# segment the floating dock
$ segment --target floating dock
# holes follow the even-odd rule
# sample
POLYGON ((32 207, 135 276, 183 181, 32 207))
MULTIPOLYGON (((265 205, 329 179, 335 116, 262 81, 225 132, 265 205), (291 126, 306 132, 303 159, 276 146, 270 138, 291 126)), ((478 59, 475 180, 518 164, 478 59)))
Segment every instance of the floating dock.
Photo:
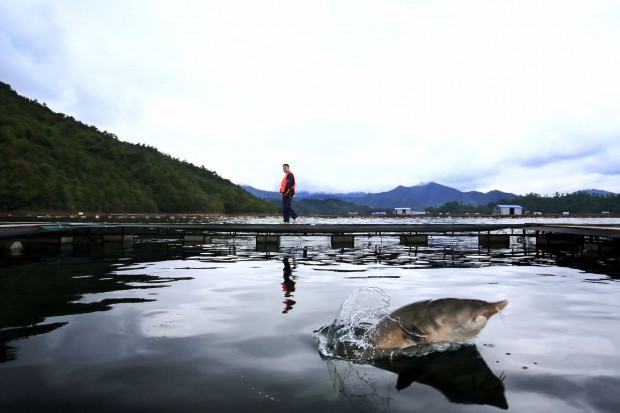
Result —
POLYGON ((0 243, 5 251, 15 251, 43 245, 66 245, 101 243, 129 244, 136 239, 173 239, 192 244, 211 243, 215 237, 253 237, 258 250, 278 251, 283 239, 292 238, 293 245, 300 237, 328 237, 332 248, 354 248, 358 238, 384 237, 397 239, 400 245, 415 247, 429 247, 429 241, 435 237, 469 237, 475 239, 479 248, 510 248, 516 243, 534 245, 536 250, 547 251, 565 251, 572 254, 611 257, 620 257, 620 225, 528 224, 312 224, 243 224, 223 223, 217 224, 173 223, 0 223, 0 243))

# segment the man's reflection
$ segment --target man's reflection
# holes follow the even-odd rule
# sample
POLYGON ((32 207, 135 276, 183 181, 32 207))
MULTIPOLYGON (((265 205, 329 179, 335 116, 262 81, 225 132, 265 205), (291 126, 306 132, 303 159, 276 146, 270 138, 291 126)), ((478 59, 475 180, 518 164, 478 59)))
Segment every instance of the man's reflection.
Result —
POLYGON ((295 290, 295 282, 292 278, 292 269, 287 256, 283 260, 283 278, 284 280, 281 285, 282 289, 284 293, 285 300, 282 302, 286 305, 282 313, 288 313, 296 302, 292 299, 294 294, 292 294, 295 290))

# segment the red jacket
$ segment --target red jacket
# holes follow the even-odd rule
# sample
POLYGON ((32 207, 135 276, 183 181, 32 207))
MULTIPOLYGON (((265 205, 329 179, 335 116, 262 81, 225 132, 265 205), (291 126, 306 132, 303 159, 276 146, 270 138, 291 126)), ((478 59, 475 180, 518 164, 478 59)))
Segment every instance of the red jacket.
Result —
POLYGON ((289 172, 283 177, 280 188, 280 193, 292 196, 295 194, 295 190, 296 186, 295 178, 292 172, 289 172))

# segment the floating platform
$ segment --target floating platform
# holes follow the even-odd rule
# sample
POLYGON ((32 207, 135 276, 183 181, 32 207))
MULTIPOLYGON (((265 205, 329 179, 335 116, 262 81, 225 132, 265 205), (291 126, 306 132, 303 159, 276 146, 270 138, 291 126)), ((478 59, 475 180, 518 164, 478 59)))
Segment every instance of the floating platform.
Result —
POLYGON ((277 252, 283 239, 293 238, 293 243, 301 237, 329 237, 332 248, 354 248, 356 239, 364 237, 395 237, 400 245, 412 247, 428 247, 430 238, 443 237, 476 237, 478 247, 487 249, 510 248, 515 243, 535 245, 536 250, 553 252, 558 251, 567 251, 572 254, 591 254, 594 258, 603 255, 620 256, 620 225, 520 224, 243 224, 223 223, 219 224, 173 223, 81 223, 0 223, 0 244, 4 250, 15 251, 35 246, 48 245, 66 245, 100 243, 131 244, 136 238, 147 239, 167 238, 195 244, 210 243, 217 237, 253 237, 258 249, 277 252))
POLYGON ((259 234, 373 234, 441 233, 445 234, 454 233, 479 233, 505 230, 510 232, 521 231, 547 233, 558 233, 588 236, 598 236, 614 238, 620 238, 620 225, 611 225, 607 224, 597 225, 522 223, 524 224, 232 224, 228 223, 214 224, 200 224, 190 223, 186 224, 148 223, 0 223, 0 239, 47 235, 70 234, 87 231, 98 232, 116 232, 123 231, 148 234, 156 230, 167 232, 185 232, 259 234))

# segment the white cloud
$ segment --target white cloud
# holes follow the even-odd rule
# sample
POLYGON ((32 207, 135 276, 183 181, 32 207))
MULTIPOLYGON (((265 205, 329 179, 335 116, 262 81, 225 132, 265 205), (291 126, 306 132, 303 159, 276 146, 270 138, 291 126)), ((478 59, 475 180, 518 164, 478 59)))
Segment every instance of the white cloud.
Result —
POLYGON ((19 92, 127 140, 149 144, 173 156, 211 169, 236 183, 246 183, 262 189, 275 189, 281 177, 281 164, 288 161, 305 189, 328 191, 380 191, 432 180, 464 190, 501 190, 518 193, 533 192, 545 194, 591 188, 620 192, 616 144, 620 130, 620 7, 614 1, 439 1, 435 2, 371 1, 229 1, 108 1, 26 0, 10 6, 0 4, 0 78, 19 92))

